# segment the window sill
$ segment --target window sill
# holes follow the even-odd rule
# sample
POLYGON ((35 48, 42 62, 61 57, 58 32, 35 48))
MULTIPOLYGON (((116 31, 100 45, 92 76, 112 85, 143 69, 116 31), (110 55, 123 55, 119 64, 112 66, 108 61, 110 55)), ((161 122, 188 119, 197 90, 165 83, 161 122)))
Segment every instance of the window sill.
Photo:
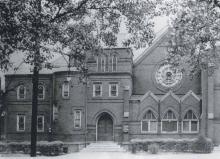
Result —
POLYGON ((44 129, 43 131, 37 131, 37 133, 44 133, 44 129))
POLYGON ((200 132, 198 131, 194 132, 182 132, 182 134, 198 134, 200 132))
POLYGON ((73 131, 79 131, 83 130, 83 128, 73 128, 73 131))
POLYGON ((161 131, 161 134, 179 134, 179 132, 178 131, 174 132, 165 132, 161 131))
POLYGON ((109 96, 109 98, 117 98, 119 96, 109 96))
POLYGON ((151 132, 145 131, 141 131, 142 134, 157 134, 157 131, 151 132))
POLYGON ((92 96, 92 98, 102 98, 104 96, 92 96))
POLYGON ((67 100, 71 99, 69 98, 71 97, 62 97, 62 99, 67 100))
POLYGON ((25 130, 18 130, 15 132, 20 133, 25 133, 25 130))

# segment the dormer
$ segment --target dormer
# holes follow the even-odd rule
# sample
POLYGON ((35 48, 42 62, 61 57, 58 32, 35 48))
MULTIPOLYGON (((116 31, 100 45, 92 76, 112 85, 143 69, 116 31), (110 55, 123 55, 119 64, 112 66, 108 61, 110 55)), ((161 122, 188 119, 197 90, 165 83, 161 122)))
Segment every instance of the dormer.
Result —
POLYGON ((87 62, 90 74, 91 73, 99 73, 103 74, 119 73, 117 72, 124 73, 132 73, 133 55, 133 54, 130 48, 117 48, 107 49, 108 48, 104 49, 99 53, 93 54, 89 59, 88 57, 88 62, 87 62))

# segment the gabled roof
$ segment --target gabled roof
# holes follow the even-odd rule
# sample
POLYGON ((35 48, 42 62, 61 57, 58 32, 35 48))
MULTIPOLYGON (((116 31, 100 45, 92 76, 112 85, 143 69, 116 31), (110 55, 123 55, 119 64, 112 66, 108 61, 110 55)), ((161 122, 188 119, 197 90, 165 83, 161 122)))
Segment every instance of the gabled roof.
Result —
POLYGON ((149 91, 143 95, 143 98, 142 96, 140 100, 141 102, 149 96, 152 97, 157 103, 159 101, 158 97, 154 95, 151 91, 149 91))
POLYGON ((197 100, 199 103, 200 99, 191 89, 190 91, 181 98, 181 101, 183 101, 187 99, 187 98, 191 96, 197 100))
POLYGON ((135 66, 141 63, 154 49, 161 43, 164 38, 168 33, 169 32, 169 28, 167 27, 162 30, 161 31, 157 37, 153 40, 153 42, 150 47, 149 47, 145 50, 144 51, 141 55, 134 60, 134 66, 135 66))
POLYGON ((170 96, 178 102, 180 102, 180 98, 171 91, 167 92, 161 99, 161 103, 163 101, 170 96))

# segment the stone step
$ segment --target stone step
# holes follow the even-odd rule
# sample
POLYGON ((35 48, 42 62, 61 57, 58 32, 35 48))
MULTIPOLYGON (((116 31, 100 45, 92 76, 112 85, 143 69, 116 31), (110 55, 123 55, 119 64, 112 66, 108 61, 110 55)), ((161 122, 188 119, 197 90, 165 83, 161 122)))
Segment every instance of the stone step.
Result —
POLYGON ((80 151, 83 152, 125 152, 126 150, 121 147, 121 146, 116 143, 112 142, 95 142, 97 143, 92 143, 85 148, 80 151))
POLYGON ((220 151, 220 146, 216 146, 218 147, 214 147, 215 152, 216 151, 220 151))

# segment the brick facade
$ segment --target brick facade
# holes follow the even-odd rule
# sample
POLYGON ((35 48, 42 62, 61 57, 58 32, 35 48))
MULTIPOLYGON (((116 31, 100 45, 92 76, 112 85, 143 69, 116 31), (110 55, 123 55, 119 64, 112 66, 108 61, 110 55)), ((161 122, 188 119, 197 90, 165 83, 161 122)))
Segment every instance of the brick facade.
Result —
MULTIPOLYGON (((155 73, 164 61, 167 54, 166 50, 167 44, 167 31, 154 41, 152 46, 145 51, 137 60, 133 61, 133 55, 131 50, 127 48, 105 49, 101 57, 95 55, 88 58, 88 71, 87 80, 83 82, 79 80, 81 75, 76 71, 56 70, 49 73, 44 73, 40 75, 40 82, 45 86, 45 98, 39 101, 38 114, 44 116, 44 132, 38 132, 38 140, 59 140, 71 142, 76 142, 95 141, 99 139, 99 134, 105 130, 112 131, 114 141, 121 142, 125 142, 135 138, 156 138, 160 137, 176 138, 187 137, 191 138, 203 134, 213 139, 216 143, 220 143, 220 138, 217 133, 220 129, 220 110, 219 106, 220 88, 220 69, 216 69, 213 73, 208 75, 207 71, 203 71, 200 76, 196 77, 191 80, 187 75, 187 73, 183 73, 182 79, 178 84, 171 88, 164 87, 157 83, 155 79, 155 73), (154 114, 156 123, 156 128, 147 127, 156 131, 154 132, 147 132, 142 130, 144 117, 149 110, 154 114), (177 128, 176 132, 166 132, 161 128, 163 124, 169 124, 170 121, 163 123, 166 114, 169 110, 173 112, 174 124, 173 130, 177 128), (193 129, 198 128, 198 131, 187 132, 183 132, 184 122, 191 125, 195 124, 193 129), (185 115, 190 109, 196 117, 194 122, 185 121, 185 115), (69 96, 65 99, 62 94, 63 84, 69 82, 69 96), (115 91, 110 88, 110 84, 114 84, 114 89, 117 89, 116 96, 110 96, 115 91), (95 84, 98 84, 97 91, 102 96, 94 96, 95 90, 95 84), (104 118, 107 113, 110 119, 104 118), (116 60, 116 67, 112 66, 116 60), (109 123, 109 125, 101 124, 103 123, 109 123), (78 126, 76 122, 81 122, 78 126), (116 57, 113 61, 114 56, 116 57)), ((7 103, 6 128, 5 132, 7 140, 30 140, 31 110, 32 86, 30 74, 19 74, 15 75, 6 75, 6 83, 12 81, 11 88, 16 88, 8 94, 6 99, 7 103), (17 118, 18 113, 26 116, 25 121, 25 131, 18 132, 16 128, 18 123, 17 118), (17 88, 22 83, 26 88, 26 98, 21 100, 17 99, 17 88)))

